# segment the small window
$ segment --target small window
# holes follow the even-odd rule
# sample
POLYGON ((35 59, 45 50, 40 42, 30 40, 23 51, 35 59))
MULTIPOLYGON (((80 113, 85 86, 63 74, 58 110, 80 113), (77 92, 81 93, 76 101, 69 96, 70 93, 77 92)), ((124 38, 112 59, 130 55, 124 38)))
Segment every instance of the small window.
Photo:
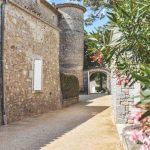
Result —
POLYGON ((42 59, 34 59, 33 66, 33 90, 36 91, 41 91, 42 89, 43 79, 42 75, 43 77, 43 64, 42 59))

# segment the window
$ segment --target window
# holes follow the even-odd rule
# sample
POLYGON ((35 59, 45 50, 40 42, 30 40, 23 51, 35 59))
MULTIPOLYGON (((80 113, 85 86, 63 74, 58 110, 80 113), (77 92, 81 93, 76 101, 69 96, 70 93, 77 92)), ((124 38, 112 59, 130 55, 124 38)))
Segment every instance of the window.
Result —
POLYGON ((36 91, 41 91, 42 90, 43 78, 43 64, 42 59, 34 59, 33 66, 33 90, 36 91))

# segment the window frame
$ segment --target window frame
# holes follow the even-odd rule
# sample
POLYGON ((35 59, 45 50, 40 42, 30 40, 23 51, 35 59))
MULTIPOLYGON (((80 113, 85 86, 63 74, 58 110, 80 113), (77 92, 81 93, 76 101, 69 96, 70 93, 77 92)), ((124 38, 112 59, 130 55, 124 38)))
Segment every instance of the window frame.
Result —
POLYGON ((34 58, 32 61, 32 71, 33 69, 32 78, 32 89, 33 93, 38 93, 43 91, 43 59, 41 58, 34 58), (35 62, 36 60, 40 60, 41 62, 41 89, 40 90, 36 90, 35 87, 35 83, 34 85, 35 81, 35 62))

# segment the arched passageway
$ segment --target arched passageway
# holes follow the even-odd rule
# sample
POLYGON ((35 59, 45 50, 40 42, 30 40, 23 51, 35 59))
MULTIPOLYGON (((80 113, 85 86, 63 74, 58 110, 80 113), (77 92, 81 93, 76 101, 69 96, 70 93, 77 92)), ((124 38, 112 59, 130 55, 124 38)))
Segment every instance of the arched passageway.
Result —
POLYGON ((111 73, 109 69, 103 68, 94 68, 96 69, 92 69, 84 70, 84 91, 88 94, 93 93, 106 92, 111 93, 111 82, 110 84, 111 78, 110 80, 111 76, 111 73))
POLYGON ((96 72, 90 75, 90 79, 89 80, 91 81, 89 81, 90 86, 89 89, 90 87, 89 92, 92 93, 106 93, 107 91, 107 74, 106 74, 102 72, 96 72))

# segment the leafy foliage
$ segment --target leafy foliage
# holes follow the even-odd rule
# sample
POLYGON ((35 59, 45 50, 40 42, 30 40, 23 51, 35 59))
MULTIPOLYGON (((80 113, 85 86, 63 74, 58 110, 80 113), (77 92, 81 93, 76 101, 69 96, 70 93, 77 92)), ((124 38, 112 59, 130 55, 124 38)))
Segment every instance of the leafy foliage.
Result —
POLYGON ((105 46, 109 44, 111 39, 112 33, 111 31, 106 28, 108 27, 102 27, 104 28, 99 28, 95 29, 95 31, 88 33, 86 31, 85 36, 85 68, 98 67, 104 67, 105 65, 103 63, 102 58, 103 56, 101 54, 101 49, 105 46))
POLYGON ((90 12, 87 19, 85 20, 85 24, 87 25, 91 25, 92 23, 98 19, 102 19, 105 18, 107 13, 106 14, 106 9, 109 10, 111 10, 113 3, 114 3, 113 0, 84 0, 84 3, 88 10, 90 10, 90 12))
POLYGON ((121 70, 126 74, 131 74, 131 70, 134 71, 138 71, 139 69, 138 64, 141 63, 150 63, 150 58, 149 60, 150 52, 150 19, 148 15, 149 13, 150 15, 150 7, 149 0, 144 0, 141 4, 141 0, 133 1, 134 0, 130 0, 128 1, 119 1, 114 5, 113 10, 108 16, 110 18, 112 27, 115 29, 114 32, 114 36, 118 36, 118 39, 113 41, 104 48, 103 53, 104 53, 106 62, 109 63, 112 61, 115 61, 115 66, 117 66, 117 69, 121 70), (121 34, 119 35, 115 34, 116 32, 120 32, 121 34), (109 47, 110 51, 108 52, 107 50, 109 47))
POLYGON ((136 106, 137 107, 147 110, 142 116, 140 119, 141 120, 145 118, 146 117, 150 116, 150 65, 140 65, 140 72, 136 73, 132 73, 132 76, 137 80, 141 82, 143 91, 141 93, 141 98, 140 102, 137 103, 136 106))
MULTIPOLYGON (((142 85, 141 100, 137 105, 145 104, 145 108, 149 110, 143 115, 141 119, 149 115, 150 115, 149 111, 150 99, 150 65, 149 67, 150 61, 150 15, 149 17, 150 11, 150 5, 149 0, 123 0, 119 1, 110 1, 113 3, 107 3, 107 5, 102 2, 102 6, 105 6, 111 8, 111 11, 108 11, 107 13, 110 20, 110 29, 107 31, 112 31, 113 37, 112 35, 112 40, 104 44, 100 44, 102 43, 97 36, 91 39, 93 42, 91 45, 91 52, 95 52, 97 48, 97 50, 101 50, 105 63, 110 65, 114 68, 119 71, 119 73, 126 76, 131 86, 135 81, 140 81, 142 85), (100 46, 100 48, 94 47, 94 44, 100 46), (149 95, 145 95, 146 92, 149 95), (108 5, 113 4, 110 6, 108 5)), ((99 11, 101 1, 93 1, 87 0, 86 3, 92 7, 94 11, 99 11)))
MULTIPOLYGON (((113 34, 111 43, 104 44, 102 48, 100 49, 103 54, 103 56, 105 63, 111 65, 118 74, 117 75, 127 77, 123 80, 127 82, 128 84, 133 85, 136 81, 140 81, 142 86, 142 91, 140 96, 141 100, 135 107, 141 108, 141 112, 136 112, 133 116, 133 123, 140 125, 139 129, 135 130, 128 131, 130 141, 135 142, 140 142, 141 146, 141 149, 146 150, 150 149, 150 14, 150 4, 149 0, 115 0, 111 8, 111 11, 107 12, 110 23, 111 29, 113 34)), ((94 8, 96 10, 100 7, 98 6, 94 8)), ((122 80, 118 80, 121 84, 122 80)), ((93 1, 92 6, 94 6, 93 1)), ((94 18, 95 16, 91 16, 94 18)))
POLYGON ((68 98, 78 97, 79 95, 79 83, 78 78, 72 75, 67 75, 63 73, 60 74, 61 89, 63 97, 63 99, 70 99, 68 98))
POLYGON ((143 64, 145 65, 140 65, 140 69, 139 67, 140 72, 132 74, 135 79, 139 81, 140 81, 143 86, 143 91, 141 93, 141 99, 139 103, 135 105, 137 106, 135 107, 141 108, 141 111, 139 112, 134 112, 136 113, 132 114, 133 120, 134 125, 139 125, 139 128, 135 130, 127 131, 129 140, 135 143, 140 143, 141 145, 140 149, 147 150, 145 149, 149 150, 150 148, 150 65, 147 65, 143 64), (137 138, 132 138, 135 137, 137 138))
POLYGON ((114 35, 117 36, 117 40, 112 40, 111 44, 109 44, 103 48, 104 57, 107 64, 108 63, 115 62, 114 65, 121 73, 126 75, 128 77, 132 78, 136 81, 140 81, 143 87, 143 92, 141 92, 141 101, 136 105, 138 106, 144 103, 145 107, 145 109, 149 109, 145 113, 141 118, 142 119, 150 115, 149 111, 150 107, 149 108, 150 102, 149 104, 150 92, 150 66, 147 64, 150 64, 150 18, 148 14, 150 14, 150 5, 149 0, 145 0, 141 2, 140 0, 135 1, 131 0, 127 1, 119 1, 114 5, 113 10, 109 15, 108 17, 110 18, 112 27, 116 30, 114 30, 114 35), (110 49, 109 53, 108 53, 107 49, 109 48, 110 49), (120 35, 115 33, 117 32, 121 33, 120 35), (149 94, 145 96, 145 92, 149 94), (143 65, 140 64, 145 64, 143 65))

